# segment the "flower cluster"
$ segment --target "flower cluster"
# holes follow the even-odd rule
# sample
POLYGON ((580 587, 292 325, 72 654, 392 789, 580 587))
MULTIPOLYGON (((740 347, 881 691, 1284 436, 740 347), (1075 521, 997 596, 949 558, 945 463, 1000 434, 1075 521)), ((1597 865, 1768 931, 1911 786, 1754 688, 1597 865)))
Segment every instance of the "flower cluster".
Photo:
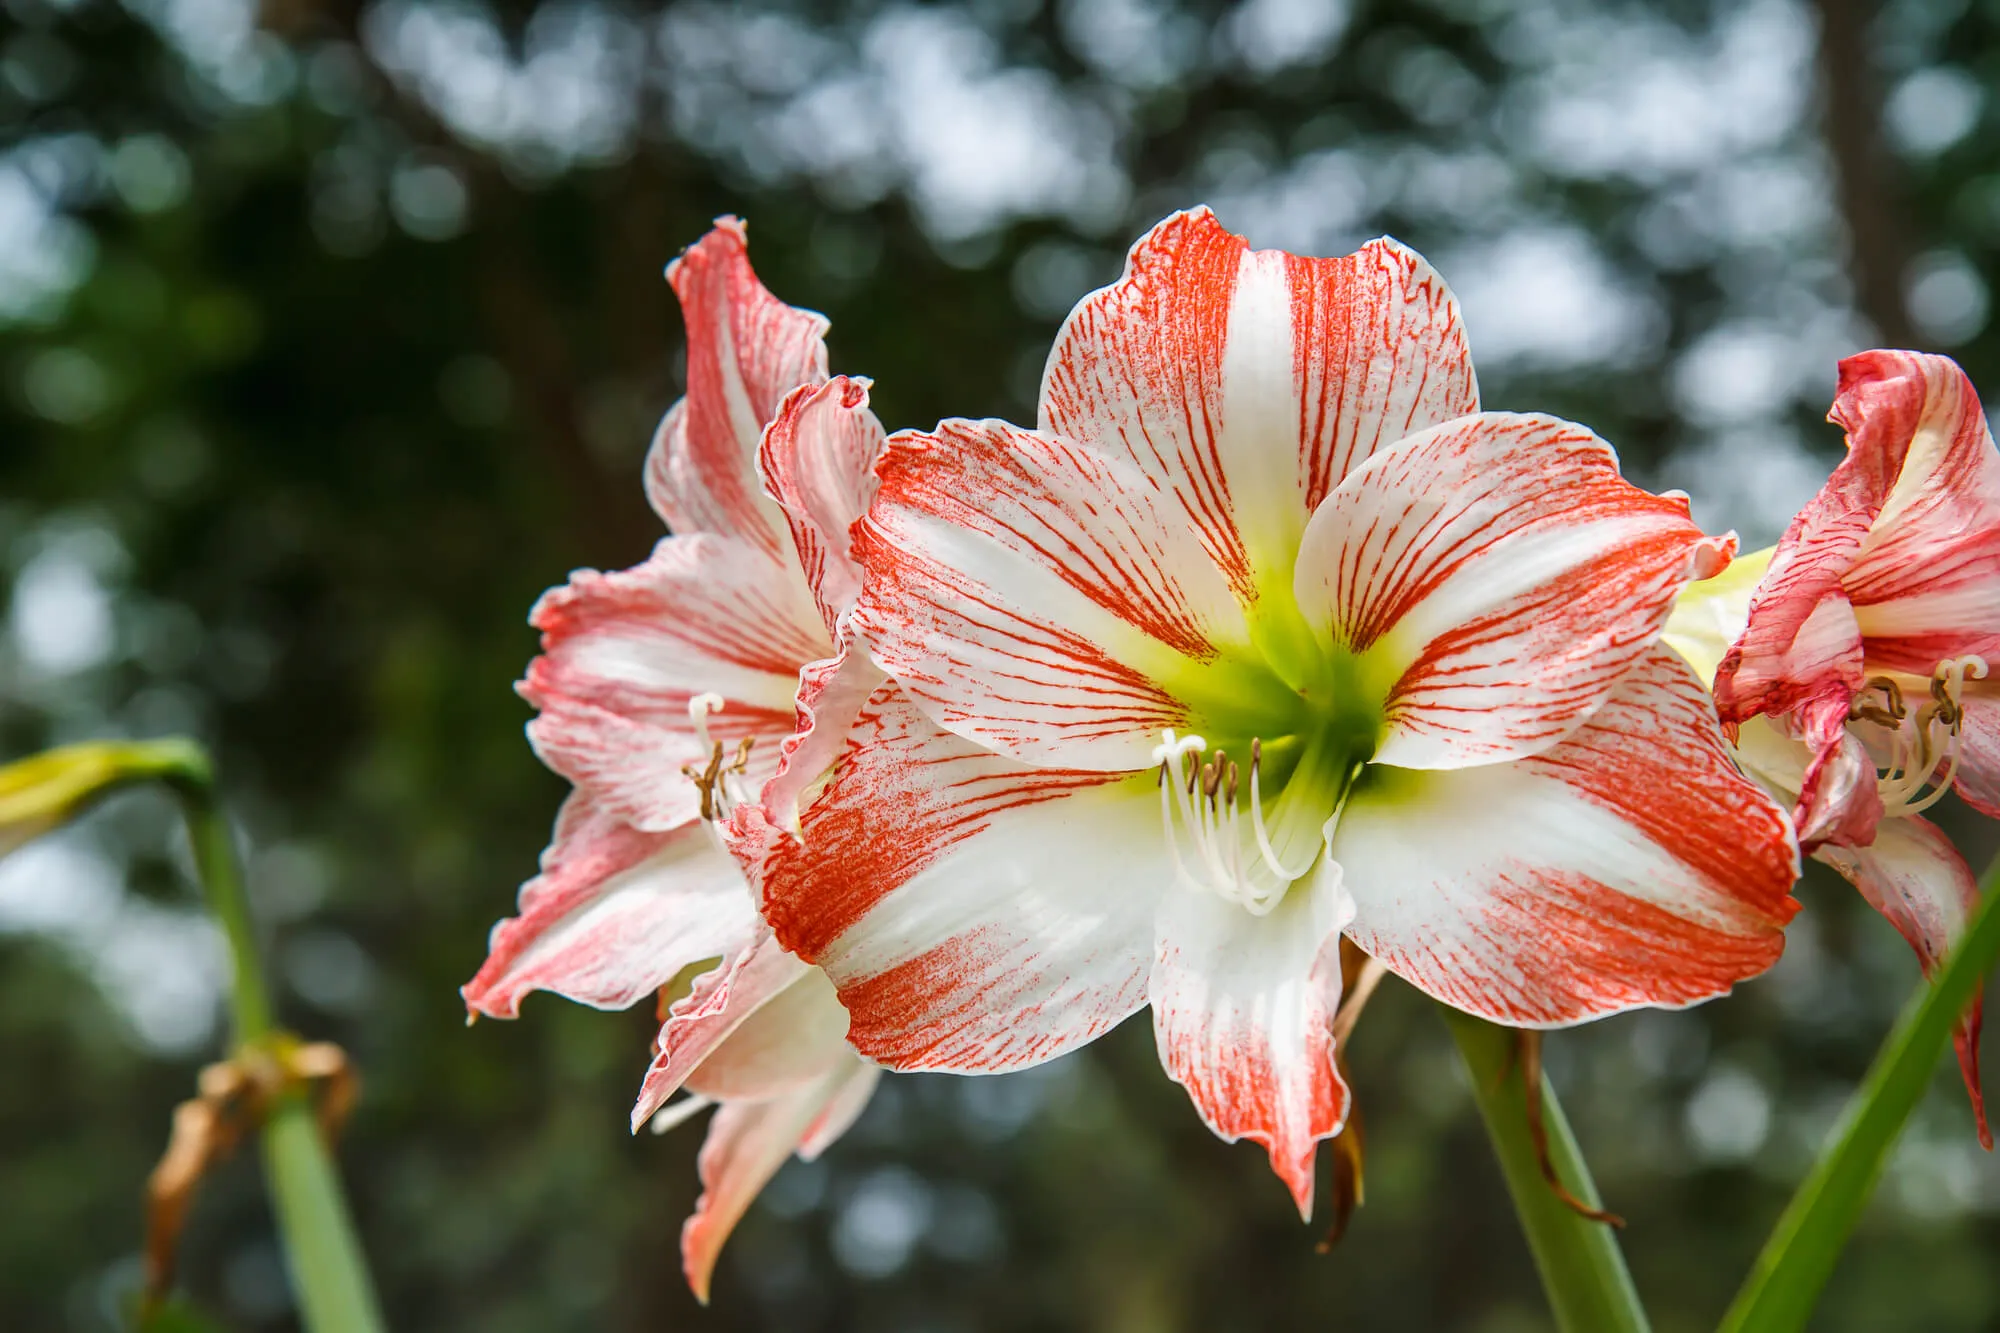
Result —
POLYGON ((997 1073, 1054 1059, 1149 1007, 1162 1064, 1218 1136, 1258 1142, 1303 1215, 1312 1212, 1316 1149, 1352 1111, 1335 1039, 1384 970, 1457 1009, 1524 1030, 1706 1000, 1767 969, 1781 952, 1802 847, 1850 876, 1934 966, 1965 914, 1971 878, 1920 810, 1953 785, 1989 814, 2000 807, 2000 697, 1984 693, 2000 630, 2000 463, 1964 376, 1942 359, 1879 352, 1847 362, 1834 417, 1850 430, 1851 455, 1771 558, 1731 562, 1736 540, 1699 531, 1680 493, 1652 494, 1623 479, 1613 450, 1584 427, 1546 416, 1484 412, 1455 299, 1422 257, 1387 239, 1335 260, 1256 250, 1198 210, 1167 218, 1133 248, 1123 277, 1078 304, 1050 351, 1035 427, 963 419, 884 437, 863 380, 827 376, 823 319, 780 303, 753 276, 741 224, 726 219, 668 270, 689 327, 688 393, 664 420, 646 467, 647 493, 672 534, 631 571, 578 573, 535 608, 544 649, 524 681, 537 753, 575 785, 541 869, 464 995, 472 1012, 510 1018, 533 988, 612 1009, 657 993, 663 1021, 633 1120, 665 1124, 716 1103, 699 1164, 705 1193, 683 1236, 688 1279, 703 1296, 722 1239, 783 1160, 821 1151, 859 1115, 881 1069, 997 1073))

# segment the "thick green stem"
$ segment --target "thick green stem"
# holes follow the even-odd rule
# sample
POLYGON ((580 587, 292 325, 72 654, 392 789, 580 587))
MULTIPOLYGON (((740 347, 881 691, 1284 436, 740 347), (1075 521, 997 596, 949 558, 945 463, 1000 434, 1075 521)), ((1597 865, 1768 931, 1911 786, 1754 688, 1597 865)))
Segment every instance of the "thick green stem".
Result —
MULTIPOLYGON (((294 1089, 279 1096, 267 1116, 263 1132, 263 1153, 267 1177, 305 1328, 312 1333, 377 1333, 384 1324, 332 1157, 305 1094, 294 1089)), ((231 831, 215 796, 208 764, 198 756, 170 776, 183 804, 195 861, 210 908, 228 938, 233 965, 232 1014, 238 1050, 270 1044, 277 1034, 231 831)))
MULTIPOLYGON (((1517 1051, 1518 1033, 1441 1006, 1451 1029, 1559 1328, 1566 1333, 1644 1333, 1650 1327, 1619 1248, 1614 1227, 1587 1219, 1560 1200, 1543 1177, 1529 1125, 1527 1103, 1517 1051)), ((1551 1086, 1543 1079, 1542 1112, 1549 1157, 1570 1193, 1595 1208, 1602 1204, 1551 1086)))
POLYGON ((1788 1205, 1720 1328, 1723 1333, 1784 1333, 1804 1327, 1882 1171, 1902 1127, 1928 1089, 1957 1020, 2000 955, 2000 858, 1996 858, 1982 879, 1982 904, 1942 968, 1910 1001, 1845 1112, 1830 1143, 1788 1205))

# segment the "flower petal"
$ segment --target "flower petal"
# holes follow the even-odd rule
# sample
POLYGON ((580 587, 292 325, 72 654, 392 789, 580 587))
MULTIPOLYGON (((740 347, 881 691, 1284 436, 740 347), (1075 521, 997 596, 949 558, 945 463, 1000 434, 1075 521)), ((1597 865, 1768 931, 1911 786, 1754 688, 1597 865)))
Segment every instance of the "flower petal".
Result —
POLYGON ((1783 927, 1798 907, 1787 893, 1797 874, 1797 851, 1784 810, 1736 770, 1699 682, 1671 651, 1657 647, 1584 725, 1544 754, 1507 765, 1425 772, 1369 770, 1349 801, 1329 846, 1357 906, 1349 937, 1413 985, 1460 1009, 1515 1027, 1560 1026, 1640 1005, 1679 1006, 1711 997, 1771 966, 1783 948, 1783 927))
POLYGON ((820 1079, 795 1092, 767 1100, 723 1103, 711 1120, 697 1163, 704 1191, 681 1233, 684 1274, 696 1298, 707 1304, 714 1265, 725 1242, 756 1196, 788 1158, 808 1144, 820 1151, 830 1139, 823 1127, 840 1115, 852 1116, 857 1096, 863 1102, 880 1071, 852 1057, 842 1061, 820 1079))
POLYGON ((696 1093, 718 1101, 769 1097, 809 1082, 847 1052, 845 1038, 849 1020, 825 974, 808 966, 797 980, 761 1004, 690 1075, 686 1086, 696 1093))
POLYGON ((1041 1063, 1098 1037, 1143 1004, 1158 894, 1171 880, 1152 782, 1089 772, 1029 769, 940 730, 905 695, 886 685, 863 712, 851 750, 804 814, 801 841, 753 811, 741 821, 738 851, 782 943, 827 970, 851 1016, 850 1044, 891 1068, 991 1072, 1041 1063))
MULTIPOLYGON (((645 1074, 630 1120, 635 1133, 666 1101, 724 1049, 751 1020, 811 975, 815 969, 786 952, 759 921, 741 948, 723 959, 721 965, 697 978, 691 991, 671 1006, 655 1042, 655 1054, 645 1074)), ((828 1055, 842 1047, 840 1033, 806 1051, 772 1052, 769 1032, 738 1051, 738 1078, 719 1065, 711 1085, 694 1089, 713 1098, 772 1095, 789 1089, 804 1076, 818 1073, 828 1055), (760 1080, 756 1066, 763 1054, 775 1055, 765 1077, 760 1080), (783 1067, 786 1053, 796 1057, 783 1067)), ((797 997, 805 1002, 809 1029, 799 1035, 814 1038, 824 1025, 811 1023, 810 992, 797 997)), ((778 1017, 800 1017, 797 1006, 783 1006, 778 1017)), ((844 1013, 838 1024, 844 1032, 844 1013)))
MULTIPOLYGON (((1900 933, 1916 953, 1925 977, 1934 975, 1980 902, 1980 887, 1960 853, 1936 826, 1918 816, 1881 820, 1868 847, 1825 846, 1814 853, 1815 858, 1841 872, 1900 933)), ((1983 1013, 1983 998, 1976 994, 1960 1019, 1954 1038, 1983 1147, 1992 1148, 1992 1135, 1987 1122, 1978 1065, 1978 1043, 1983 1013)))
POLYGON ((529 618, 543 635, 543 654, 531 663, 520 692, 542 712, 528 731, 545 763, 580 786, 598 790, 604 803, 641 829, 666 830, 697 817, 700 795, 681 769, 708 761, 690 720, 689 703, 697 694, 717 693, 725 706, 707 722, 713 738, 731 749, 746 736, 764 742, 751 752, 751 780, 764 782, 778 763, 776 740, 793 732, 798 665, 828 656, 829 645, 799 573, 784 570, 753 547, 732 539, 701 535, 663 539, 645 563, 613 574, 584 570, 542 597, 529 618))
POLYGON ((762 493, 753 465, 764 429, 789 391, 826 380, 825 317, 778 302, 757 278, 748 260, 746 228, 737 219, 726 217, 668 268, 667 277, 681 303, 687 327, 687 394, 664 418, 646 463, 646 490, 657 512, 676 534, 709 533, 738 537, 778 561, 789 561, 782 517, 762 493))
POLYGON ((1333 644, 1366 656, 1371 674, 1392 682, 1377 762, 1407 768, 1453 768, 1519 758, 1548 748, 1586 717, 1650 648, 1683 585, 1721 570, 1735 539, 1705 537, 1690 519, 1684 495, 1655 496, 1622 480, 1611 448, 1582 427, 1547 417, 1488 413, 1444 424, 1376 454, 1342 481, 1314 515, 1299 551, 1296 579, 1299 608, 1333 644))
POLYGON ((853 1055, 854 1063, 858 1065, 808 1129, 797 1149, 797 1155, 804 1161, 814 1161, 850 1129, 865 1109, 877 1086, 883 1071, 880 1067, 853 1055))
MULTIPOLYGON (((1970 806, 1989 817, 2000 818, 2000 699, 1981 693, 1962 700, 1964 714, 1961 737, 1962 748, 1953 786, 1970 806)), ((2000 671, 2000 659, 1991 664, 2000 671)))
POLYGON ((828 631, 833 632, 838 616, 851 607, 861 588, 862 572, 850 553, 849 529, 867 510, 878 486, 873 469, 884 439, 883 428, 868 406, 869 380, 837 376, 822 386, 801 388, 787 397, 764 437, 759 454, 759 471, 766 489, 784 511, 798 555, 828 631))
POLYGON ((1339 932, 1354 913, 1335 866, 1295 885, 1268 915, 1258 917, 1214 894, 1181 885, 1169 893, 1159 921, 1158 949, 1148 988, 1160 1058, 1169 1075, 1186 1086, 1205 1122, 1226 1141, 1250 1138, 1264 1147, 1306 1221, 1311 1217, 1317 1142, 1338 1133, 1346 1118, 1350 1095, 1335 1065, 1333 1023, 1341 995, 1339 932))
POLYGON ((1122 279, 1079 303, 1058 335, 1043 380, 1040 417, 1042 428, 1121 454, 1176 498, 1182 516, 1246 603, 1254 601, 1260 573, 1282 585, 1298 535, 1323 496, 1376 447, 1478 408, 1477 390, 1455 299, 1422 257, 1386 238, 1339 259, 1318 259, 1254 250, 1200 208, 1168 217, 1132 247, 1122 279))
POLYGON ((1847 430, 1849 454, 1789 527, 1753 604, 1745 634, 1718 671, 1716 697, 1724 721, 1792 710, 1813 699, 1837 697, 1845 704, 1861 685, 1865 668, 1902 669, 1927 677, 1941 659, 1972 653, 2000 655, 2000 463, 1975 392, 1961 370, 1947 358, 1908 352, 1872 351, 1842 361, 1839 390, 1829 419, 1847 430))
POLYGON ((519 916, 499 922, 492 932, 488 959, 461 993, 470 1012, 512 1019, 527 992, 544 989, 600 1009, 623 1009, 652 993, 688 966, 747 948, 757 929, 756 910, 738 869, 702 828, 686 827, 664 834, 639 832, 579 793, 566 802, 540 874, 521 889, 519 916))
POLYGON ((1220 645, 1248 643, 1241 606, 1156 488, 1129 464, 1075 443, 995 422, 949 421, 932 434, 901 433, 889 439, 878 468, 882 486, 867 517, 854 530, 856 555, 868 572, 853 618, 879 663, 945 727, 1023 761, 1073 768, 1146 769, 1162 728, 1184 726, 1190 704, 1162 683, 1217 658, 1220 645))
POLYGON ((842 620, 837 631, 837 647, 833 658, 808 664, 800 669, 794 733, 781 742, 777 766, 758 799, 769 821, 794 834, 799 831, 799 803, 803 794, 837 761, 847 746, 849 733, 870 697, 886 678, 868 654, 854 640, 850 623, 842 620))
POLYGON ((1970 654, 1989 656, 2000 665, 2000 458, 1976 392, 1962 370, 1949 357, 1877 350, 1846 359, 1831 419, 1848 429, 1851 453, 1876 455, 1884 472, 1893 464, 1893 483, 1842 581, 1864 639, 1870 668, 1904 669, 1927 677, 1940 660, 1970 654))

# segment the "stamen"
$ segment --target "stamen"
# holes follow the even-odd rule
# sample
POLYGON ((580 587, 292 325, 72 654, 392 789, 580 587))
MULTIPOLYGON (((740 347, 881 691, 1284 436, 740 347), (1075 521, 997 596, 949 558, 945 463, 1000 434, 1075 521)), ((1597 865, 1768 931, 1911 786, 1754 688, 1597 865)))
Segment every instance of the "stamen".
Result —
POLYGON ((752 798, 743 776, 748 772, 749 760, 756 738, 749 735, 740 739, 732 757, 725 759, 724 743, 713 738, 707 724, 709 715, 725 710, 726 701, 719 693, 707 692, 690 697, 687 706, 689 719, 698 741, 710 754, 704 768, 697 772, 691 765, 683 767, 682 772, 700 791, 700 817, 708 822, 729 818, 735 806, 752 798))
POLYGON ((1877 780, 1886 816, 1897 817, 1920 813, 1938 802, 1954 783, 1963 747, 1963 693, 1967 679, 1982 680, 1988 676, 1988 663, 1976 654, 1940 661, 1929 682, 1932 699, 1910 719, 1898 686, 1886 676, 1870 679, 1866 689, 1882 691, 1885 705, 1863 704, 1858 696, 1849 719, 1869 721, 1892 731, 1890 763, 1877 780), (1943 729, 1941 739, 1934 729, 1943 729))

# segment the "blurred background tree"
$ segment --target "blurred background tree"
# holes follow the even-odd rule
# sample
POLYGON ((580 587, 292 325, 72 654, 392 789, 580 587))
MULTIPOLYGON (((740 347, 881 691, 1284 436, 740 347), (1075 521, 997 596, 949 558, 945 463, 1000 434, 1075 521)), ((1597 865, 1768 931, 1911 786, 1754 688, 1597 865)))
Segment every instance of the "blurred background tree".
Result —
MULTIPOLYGON (((1429 253, 1461 294, 1489 406, 1567 414, 1611 439, 1641 481, 1690 490, 1703 521, 1770 542, 1840 450, 1824 414, 1837 356, 1881 341, 1949 351, 2000 401, 2000 335, 1988 320, 2000 235, 2000 2, 1819 0, 1363 4, 1310 0, 967 0, 958 4, 551 0, 0 0, 0 757, 87 735, 194 733, 220 752, 290 1023, 348 1046, 367 1081, 342 1157, 394 1325, 443 1333, 684 1328, 822 1330, 1540 1329, 1547 1315, 1440 1024, 1411 990, 1386 985, 1352 1046, 1369 1138, 1368 1202, 1338 1249, 1320 1257, 1254 1148, 1216 1143, 1158 1069, 1143 1021, 1053 1067, 1005 1079, 896 1078, 825 1162, 787 1167, 725 1253, 712 1310, 697 1312, 677 1272, 699 1130, 630 1139, 622 1128, 653 1024, 546 1000, 468 1033, 455 995, 533 864, 563 789, 532 760, 508 685, 536 649, 525 610, 573 566, 634 563, 659 534, 636 480, 653 423, 679 390, 681 326, 659 269, 721 212, 749 218, 758 268, 780 296, 831 316, 834 370, 870 374, 890 426, 993 413, 1027 421, 1053 327, 1158 215, 1203 200, 1260 246, 1333 254, 1386 230, 1429 253)), ((216 1050, 224 956, 193 895, 165 801, 136 795, 0 865, 0 1325, 20 1330, 110 1330, 137 1277, 141 1183, 195 1067, 216 1050)), ((1632 1014, 1550 1042, 1549 1056, 1663 1333, 1709 1327, 1917 974, 1903 944, 1840 883, 1815 874, 1777 972, 1698 1012, 1632 1014)), ((2000 1319, 2000 1170, 1977 1150, 1955 1074, 1943 1069, 1820 1313, 1824 1329, 1987 1329, 2000 1319)), ((296 1326, 254 1164, 244 1159, 209 1184, 184 1247, 193 1301, 234 1330, 296 1326)), ((1954 804, 1943 815, 1977 863, 1997 839, 1954 804)))

